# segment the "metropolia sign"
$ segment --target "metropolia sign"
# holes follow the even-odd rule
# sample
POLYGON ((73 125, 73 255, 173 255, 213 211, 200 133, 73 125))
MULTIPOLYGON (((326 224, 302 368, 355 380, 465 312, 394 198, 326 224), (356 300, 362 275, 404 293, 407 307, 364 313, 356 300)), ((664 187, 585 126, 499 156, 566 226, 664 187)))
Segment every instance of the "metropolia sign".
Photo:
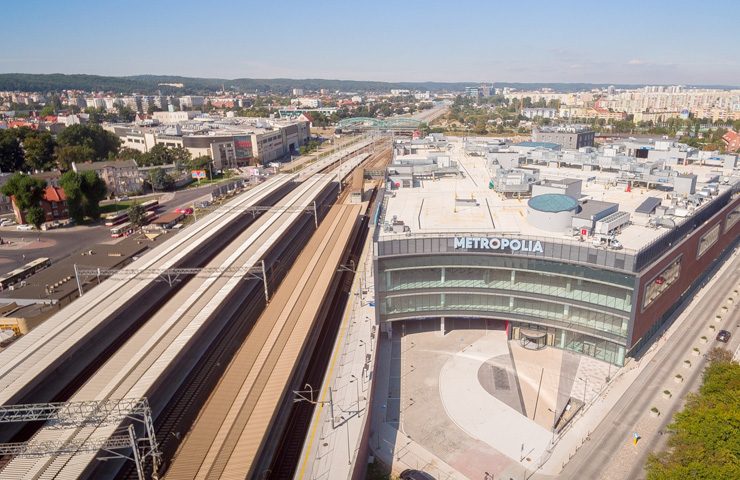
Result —
POLYGON ((543 253, 543 248, 540 240, 530 240, 499 238, 475 237, 454 237, 454 249, 473 249, 496 250, 509 250, 513 252, 528 252, 543 253))

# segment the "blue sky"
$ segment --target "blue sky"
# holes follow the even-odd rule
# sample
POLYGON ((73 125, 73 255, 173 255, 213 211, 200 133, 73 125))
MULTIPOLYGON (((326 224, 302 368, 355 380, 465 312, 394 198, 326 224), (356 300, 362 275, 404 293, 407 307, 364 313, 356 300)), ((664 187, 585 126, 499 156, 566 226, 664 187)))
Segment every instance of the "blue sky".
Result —
POLYGON ((725 84, 740 85, 740 0, 687 1, 638 0, 520 0, 508 1, 326 0, 201 1, 181 0, 6 0, 0 9, 4 21, 0 52, 0 72, 59 73, 84 73, 108 75, 157 74, 231 78, 252 77, 329 78, 392 81, 468 81, 725 84))

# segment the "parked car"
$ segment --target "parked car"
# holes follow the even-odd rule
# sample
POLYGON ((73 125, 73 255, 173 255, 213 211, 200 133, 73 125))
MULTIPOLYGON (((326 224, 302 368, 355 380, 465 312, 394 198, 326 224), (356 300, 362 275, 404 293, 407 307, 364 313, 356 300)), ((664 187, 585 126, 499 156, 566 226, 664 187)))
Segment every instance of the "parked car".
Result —
POLYGON ((34 228, 32 225, 26 224, 21 224, 16 227, 17 230, 22 231, 28 231, 33 229, 34 228))
POLYGON ((716 336, 716 340, 721 342, 726 343, 728 342, 731 336, 730 332, 726 330, 720 330, 716 336))
POLYGON ((4 226, 10 226, 15 225, 16 222, 11 219, 4 219, 0 222, 0 226, 6 227, 4 226))
POLYGON ((194 211, 193 208, 187 207, 189 208, 177 208, 175 211, 178 213, 188 215, 192 215, 194 211))
POLYGON ((400 477, 403 480, 435 480, 434 477, 427 473, 420 470, 407 469, 401 472, 400 477))

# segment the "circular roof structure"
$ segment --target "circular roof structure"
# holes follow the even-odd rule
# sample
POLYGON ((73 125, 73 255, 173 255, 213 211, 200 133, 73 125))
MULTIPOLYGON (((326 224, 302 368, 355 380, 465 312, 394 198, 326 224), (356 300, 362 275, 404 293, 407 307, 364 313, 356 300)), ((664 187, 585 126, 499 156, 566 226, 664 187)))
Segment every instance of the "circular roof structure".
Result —
POLYGON ((555 213, 574 210, 578 207, 578 203, 576 199, 564 194, 547 193, 533 197, 528 201, 528 206, 538 211, 555 213))

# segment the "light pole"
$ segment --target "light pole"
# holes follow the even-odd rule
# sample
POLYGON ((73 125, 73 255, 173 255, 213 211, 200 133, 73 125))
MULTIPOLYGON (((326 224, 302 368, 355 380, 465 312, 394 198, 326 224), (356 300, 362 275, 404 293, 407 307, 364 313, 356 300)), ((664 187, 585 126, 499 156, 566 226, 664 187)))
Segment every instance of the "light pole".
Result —
POLYGON ((358 378, 353 374, 350 375, 352 379, 351 381, 350 379, 350 383, 354 383, 356 387, 356 409, 358 417, 358 418, 361 416, 359 404, 360 395, 358 378))
POLYGON ((580 377, 576 377, 579 379, 583 381, 584 381, 584 386, 583 401, 584 407, 586 403, 586 394, 588 382, 588 377, 584 378, 580 377))

